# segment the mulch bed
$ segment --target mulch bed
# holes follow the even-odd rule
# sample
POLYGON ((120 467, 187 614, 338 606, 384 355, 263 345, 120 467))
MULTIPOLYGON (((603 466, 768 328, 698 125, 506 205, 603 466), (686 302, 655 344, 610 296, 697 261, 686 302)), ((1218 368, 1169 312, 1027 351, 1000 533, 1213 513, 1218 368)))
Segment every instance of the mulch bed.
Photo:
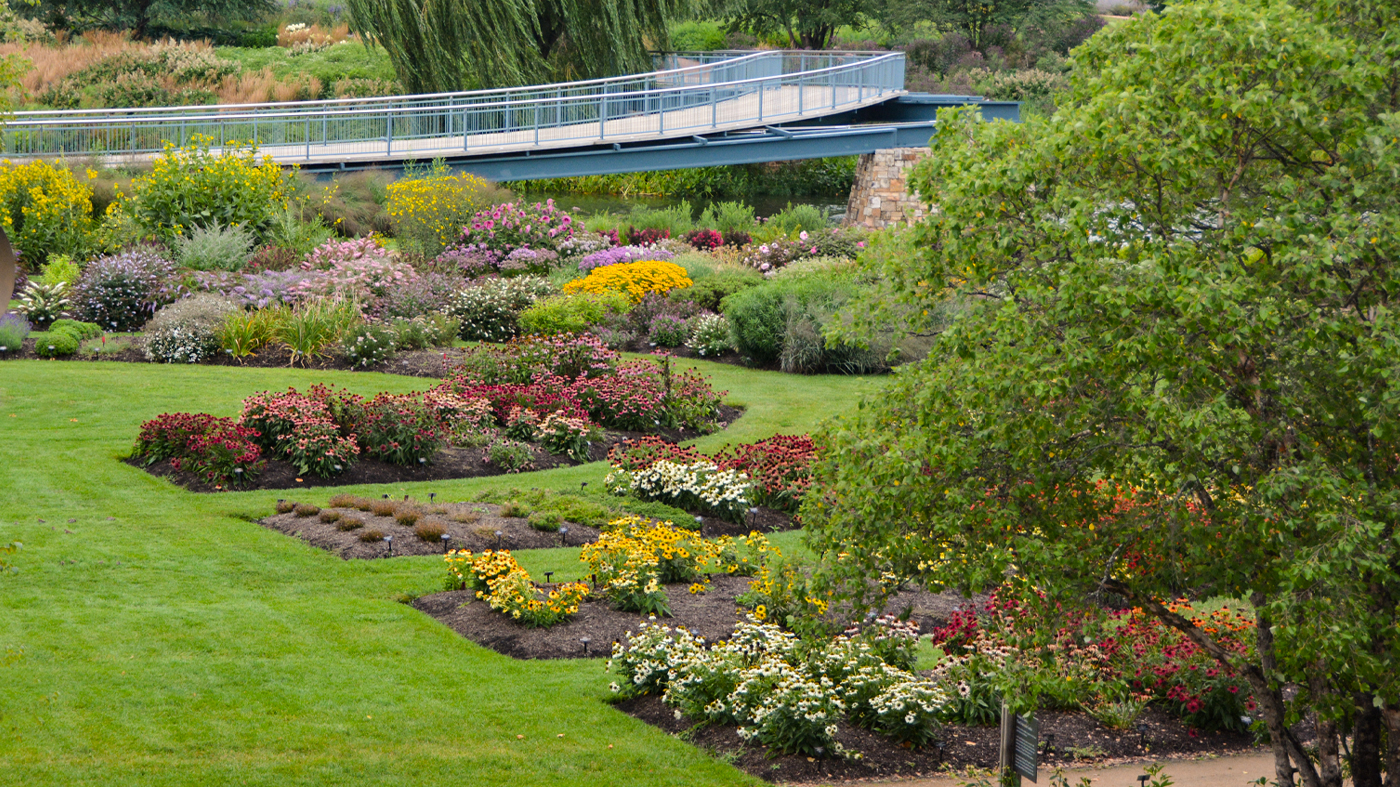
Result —
MULTIPOLYGON (((991 768, 998 764, 999 728, 945 725, 941 738, 943 749, 932 746, 922 750, 908 750, 874 733, 842 723, 836 739, 845 747, 863 754, 859 760, 774 754, 762 745, 741 740, 735 726, 697 726, 692 720, 680 719, 654 695, 620 701, 616 707, 634 717, 672 733, 759 778, 780 783, 827 782, 926 776, 950 769, 991 768)), ((484 647, 520 659, 585 658, 583 639, 589 639, 587 657, 607 656, 612 643, 639 629, 646 619, 639 614, 620 612, 599 601, 586 601, 573 621, 546 629, 525 628, 493 610, 466 590, 422 596, 412 605, 484 647)), ((1150 707, 1138 721, 1147 727, 1145 747, 1143 733, 1108 729, 1085 713, 1052 711, 1038 713, 1042 742, 1053 746, 1042 759, 1042 771, 1077 763, 1164 756, 1247 751, 1255 747, 1252 735, 1232 733, 1193 734, 1187 726, 1161 708, 1150 707)), ((728 638, 741 618, 733 598, 748 589, 749 578, 714 576, 710 592, 692 596, 684 583, 665 588, 675 616, 654 622, 673 627, 681 625, 711 641, 728 638)), ((906 589, 885 607, 890 613, 908 610, 924 634, 943 624, 952 610, 979 602, 951 592, 939 594, 906 589)))
MULTIPOLYGON (((500 516, 501 505, 463 502, 422 505, 428 517, 443 523, 450 538, 448 548, 480 551, 499 548, 514 550, 575 546, 597 541, 600 530, 589 526, 567 521, 568 534, 536 530, 524 518, 500 516)), ((444 548, 441 539, 425 543, 414 534, 414 527, 402 525, 392 518, 354 509, 328 508, 344 516, 362 520, 364 527, 342 532, 336 523, 321 522, 318 515, 300 517, 293 513, 276 514, 257 521, 265 527, 302 540, 313 546, 335 553, 345 559, 377 559, 390 557, 388 545, 383 542, 362 542, 359 535, 373 529, 393 538, 393 556, 443 554, 444 548)), ((790 517, 779 511, 761 509, 753 521, 767 533, 797 527, 790 517)), ((738 526, 705 517, 703 534, 708 537, 726 534, 717 531, 738 526)), ((318 504, 326 500, 317 496, 301 499, 287 498, 293 502, 318 504)), ((554 658, 558 655, 523 655, 509 653, 520 658, 554 658)), ((734 598, 731 593, 726 601, 732 612, 734 598)))
MULTIPOLYGON (((448 447, 439 451, 430 462, 417 465, 396 465, 369 458, 360 458, 341 474, 328 478, 299 474, 290 461, 268 458, 265 469, 248 484, 237 487, 238 491, 287 489, 372 484, 418 482, 453 479, 500 476, 508 473, 484 460, 484 449, 448 447)), ((686 429, 661 429, 649 432, 604 431, 603 438, 589 446, 589 462, 603 461, 613 445, 648 435, 655 435, 673 443, 701 436, 699 431, 686 429)), ((210 483, 191 473, 176 470, 167 459, 146 466, 140 460, 128 458, 126 462, 195 492, 230 491, 230 487, 210 483)), ((581 464, 567 456, 550 454, 543 446, 532 445, 532 471, 581 464)), ((721 405, 717 425, 720 430, 725 428, 743 415, 742 409, 721 405)), ((715 527, 734 527, 725 522, 715 527)))

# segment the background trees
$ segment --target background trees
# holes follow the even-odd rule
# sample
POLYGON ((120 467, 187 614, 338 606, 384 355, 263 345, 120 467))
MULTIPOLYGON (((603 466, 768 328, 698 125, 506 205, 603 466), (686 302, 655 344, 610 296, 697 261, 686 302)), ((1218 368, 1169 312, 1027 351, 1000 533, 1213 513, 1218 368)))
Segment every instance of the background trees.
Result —
POLYGON ((687 0, 350 0, 348 5, 354 30, 388 50, 401 83, 413 94, 558 80, 583 79, 652 70, 649 50, 668 47, 668 23, 685 8, 687 0))
POLYGON ((221 23, 234 20, 255 19, 277 7, 273 0, 36 0, 32 3, 20 3, 20 10, 24 14, 44 21, 47 26, 56 29, 83 29, 99 28, 117 30, 131 29, 135 38, 144 38, 152 25, 186 23, 192 20, 204 23, 221 23))
POLYGON ((1344 760, 1358 785, 1380 787, 1382 764, 1400 774, 1400 614, 1400 365, 1400 323, 1390 299, 1400 292, 1397 121, 1392 7, 1356 2, 1299 9, 1278 2, 1186 3, 1106 30, 1076 51, 1077 72, 1061 113, 1017 127, 948 117, 914 186, 940 209, 919 229, 923 254, 886 267, 903 306, 954 316, 944 327, 927 317, 913 329, 940 334, 927 361, 901 371, 888 391, 827 431, 820 476, 830 492, 806 507, 831 582, 846 582, 855 598, 903 580, 984 588, 1014 573, 1027 604, 1050 620, 1068 608, 1093 611, 1106 593, 1152 612, 1248 678, 1275 749, 1278 782, 1340 786, 1344 760), (1248 599, 1260 623, 1254 656, 1227 654, 1207 631, 1171 613, 1163 602, 1182 594, 1248 599), (1292 726, 1309 710, 1318 713, 1318 756, 1306 754, 1292 726), (1286 703, 1285 683, 1301 689, 1286 703))

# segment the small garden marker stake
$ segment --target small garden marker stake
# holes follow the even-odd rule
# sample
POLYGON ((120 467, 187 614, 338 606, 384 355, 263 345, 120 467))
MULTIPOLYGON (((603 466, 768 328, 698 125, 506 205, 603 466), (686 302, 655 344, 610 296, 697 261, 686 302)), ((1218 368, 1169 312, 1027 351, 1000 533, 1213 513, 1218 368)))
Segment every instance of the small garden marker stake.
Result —
POLYGON ((1150 775, 1144 774, 1137 777, 1138 781, 1141 783, 1142 787, 1146 787, 1146 782, 1150 779, 1150 775))
POLYGON ((553 571, 545 571, 546 580, 546 584, 550 584, 553 571))

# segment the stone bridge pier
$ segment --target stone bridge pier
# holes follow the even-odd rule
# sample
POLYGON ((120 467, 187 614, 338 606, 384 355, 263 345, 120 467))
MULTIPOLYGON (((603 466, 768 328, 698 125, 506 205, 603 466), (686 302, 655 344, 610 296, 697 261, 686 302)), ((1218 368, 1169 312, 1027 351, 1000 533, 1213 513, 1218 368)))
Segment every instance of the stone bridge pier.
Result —
POLYGON ((926 215, 928 206, 907 190, 908 176, 914 165, 932 152, 926 147, 908 147, 883 149, 859 155, 855 179, 849 198, 845 220, 846 226, 860 226, 869 229, 881 229, 888 226, 913 224, 926 215))

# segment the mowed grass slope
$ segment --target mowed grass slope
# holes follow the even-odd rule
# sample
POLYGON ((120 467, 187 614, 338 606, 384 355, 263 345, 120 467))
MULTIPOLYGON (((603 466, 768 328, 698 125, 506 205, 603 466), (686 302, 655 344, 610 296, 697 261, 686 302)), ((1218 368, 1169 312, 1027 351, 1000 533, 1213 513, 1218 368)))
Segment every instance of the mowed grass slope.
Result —
MULTIPOLYGON (((478 647, 395 599, 439 589, 440 562, 430 557, 348 562, 247 521, 267 513, 278 496, 321 502, 336 490, 192 494, 120 462, 143 421, 165 411, 201 411, 234 416, 244 395, 321 381, 363 394, 421 389, 433 381, 374 374, 38 361, 0 363, 0 543, 22 541, 18 572, 0 580, 0 784, 92 785, 318 784, 744 784, 755 780, 603 704, 609 681, 601 661, 519 662, 478 647)), ((808 430, 827 415, 849 409, 873 383, 854 378, 795 377, 699 363, 748 413, 729 433, 703 438, 701 447, 808 430)), ((462 499, 491 484, 564 488, 602 481, 604 464, 493 479, 353 488, 366 493, 462 499)), ((578 575, 576 548, 521 554, 532 571, 555 566, 578 575)))

